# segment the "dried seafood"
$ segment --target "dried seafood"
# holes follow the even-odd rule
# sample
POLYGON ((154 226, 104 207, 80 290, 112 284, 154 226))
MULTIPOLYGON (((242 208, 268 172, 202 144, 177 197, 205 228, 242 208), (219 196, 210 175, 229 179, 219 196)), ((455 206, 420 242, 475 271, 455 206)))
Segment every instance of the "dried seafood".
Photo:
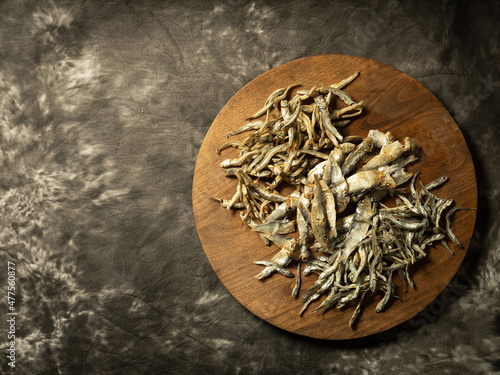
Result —
POLYGON ((451 253, 447 240, 462 246, 451 230, 451 217, 455 211, 464 207, 451 208, 453 200, 440 198, 429 191, 444 183, 448 179, 444 176, 424 186, 420 181, 418 172, 413 175, 404 168, 417 160, 418 143, 410 138, 395 140, 391 133, 371 130, 366 137, 342 136, 341 129, 363 112, 363 101, 355 101, 343 88, 358 77, 357 73, 333 85, 318 84, 308 90, 299 90, 291 97, 291 93, 298 85, 279 88, 271 93, 261 109, 248 118, 245 125, 228 133, 227 137, 250 132, 242 141, 230 141, 217 148, 218 153, 227 148, 236 148, 241 151, 237 158, 224 160, 220 165, 228 176, 237 177, 238 184, 234 194, 229 200, 216 198, 226 210, 234 209, 241 210, 241 219, 268 245, 276 245, 280 250, 269 260, 259 260, 254 263, 265 267, 256 277, 262 279, 278 273, 288 277, 295 276, 287 267, 292 263, 297 263, 296 282, 292 292, 293 297, 299 297, 302 276, 317 274, 316 282, 301 295, 303 305, 300 315, 316 300, 320 304, 313 310, 324 312, 333 307, 340 309, 350 303, 357 303, 349 325, 353 327, 361 311, 362 304, 369 295, 382 293, 383 297, 376 307, 376 312, 382 312, 392 297, 398 298, 392 274, 397 273, 406 289, 414 286, 408 267, 426 256, 426 250, 432 243, 439 242, 451 253), (382 202, 388 195, 397 197, 395 206, 389 207, 382 202), (410 193, 400 186, 410 181, 410 193), (285 186, 291 187, 291 194, 282 194, 285 186), (337 108, 333 108, 332 102, 341 103, 337 108))

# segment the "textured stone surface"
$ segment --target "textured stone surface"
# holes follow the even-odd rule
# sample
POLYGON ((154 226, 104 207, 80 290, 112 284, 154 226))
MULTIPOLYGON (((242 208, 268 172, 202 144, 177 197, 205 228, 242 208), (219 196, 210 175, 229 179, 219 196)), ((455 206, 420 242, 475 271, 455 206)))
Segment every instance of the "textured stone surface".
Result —
MULTIPOLYGON (((499 250, 499 142, 500 138, 499 5, 474 5, 470 2, 390 1, 277 2, 273 1, 47 1, 3 1, 0 6, 0 207, 3 225, 0 234, 1 290, 6 290, 8 260, 16 263, 17 284, 16 368, 20 374, 49 373, 129 374, 144 373, 200 374, 357 373, 492 373, 500 371, 499 250), (238 304, 220 283, 205 256, 194 227, 190 196, 195 160, 203 138, 219 110, 245 84, 267 70, 300 57, 328 53, 370 57, 400 69, 422 83, 443 102, 461 128, 474 158, 480 195, 477 226, 465 262, 446 291, 415 318, 387 332, 361 340, 346 342, 325 342, 288 334, 258 319, 238 304)), ((7 349, 7 325, 2 317, 0 347, 7 349)), ((0 302, 0 314, 6 314, 6 291, 0 302)), ((0 363, 8 370, 6 356, 1 356, 0 363)))

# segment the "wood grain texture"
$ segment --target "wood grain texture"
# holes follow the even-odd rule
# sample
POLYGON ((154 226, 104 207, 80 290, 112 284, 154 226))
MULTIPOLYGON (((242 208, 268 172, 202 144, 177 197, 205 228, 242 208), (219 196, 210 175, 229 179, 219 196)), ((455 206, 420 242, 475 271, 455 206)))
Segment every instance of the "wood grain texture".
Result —
MULTIPOLYGON (((235 191, 236 183, 235 179, 225 177, 224 172, 219 166, 220 162, 237 154, 236 150, 225 150, 218 156, 214 150, 227 140, 226 133, 244 124, 244 119, 261 107, 270 93, 277 88, 299 83, 306 89, 317 83, 333 84, 359 70, 361 75, 345 89, 355 100, 364 100, 365 113, 341 131, 343 135, 357 135, 366 136, 369 130, 391 131, 395 139, 401 140, 407 136, 417 139, 422 148, 419 162, 407 168, 412 172, 421 171, 422 182, 427 183, 443 175, 449 176, 449 181, 435 192, 441 197, 453 198, 458 206, 477 207, 477 191, 474 165, 465 141, 456 123, 438 99, 417 81, 401 71, 371 59, 342 55, 319 55, 295 60, 264 73, 245 86, 228 102, 215 119, 202 144, 196 163, 192 193, 194 216, 199 237, 209 261, 221 281, 231 294, 252 313, 280 328, 301 335, 322 339, 337 340, 363 337, 389 329, 411 318, 434 300, 452 279, 464 259, 474 228, 476 211, 458 211, 454 217, 453 230, 464 245, 463 250, 452 246, 455 256, 450 255, 441 245, 434 245, 428 251, 428 256, 410 270, 417 288, 406 293, 397 288, 402 301, 392 300, 384 312, 375 314, 375 307, 381 295, 367 301, 354 331, 347 326, 355 306, 349 306, 342 310, 329 310, 323 315, 311 312, 314 304, 300 317, 301 301, 292 299, 291 292, 295 280, 277 275, 263 281, 256 280, 255 276, 262 268, 253 264, 254 260, 269 259, 279 250, 274 246, 266 247, 257 235, 241 223, 238 213, 225 211, 212 197, 230 198, 235 191)), ((303 278, 302 292, 315 281, 316 275, 303 278)), ((242 140, 246 135, 242 134, 233 138, 242 140)), ((288 266, 295 274, 295 268, 288 266)))

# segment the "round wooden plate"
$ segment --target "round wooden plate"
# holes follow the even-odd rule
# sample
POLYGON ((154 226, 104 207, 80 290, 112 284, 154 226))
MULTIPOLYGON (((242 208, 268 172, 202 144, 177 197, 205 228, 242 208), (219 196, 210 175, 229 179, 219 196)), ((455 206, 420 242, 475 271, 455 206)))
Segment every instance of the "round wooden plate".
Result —
MULTIPOLYGON (((372 298, 365 306, 354 330, 347 326, 355 306, 327 311, 324 315, 312 312, 314 303, 301 317, 302 301, 290 297, 295 280, 277 274, 261 282, 254 277, 263 268, 253 264, 254 260, 270 259, 279 249, 274 246, 265 246, 259 237, 246 226, 242 225, 238 212, 225 210, 212 197, 230 198, 236 189, 236 179, 226 177, 219 164, 227 158, 236 157, 238 151, 231 149, 223 150, 219 156, 215 149, 227 141, 226 133, 247 123, 243 120, 258 110, 275 89, 298 83, 302 85, 299 89, 309 89, 316 83, 333 84, 360 70, 360 75, 344 89, 356 100, 364 100, 365 114, 341 131, 343 135, 359 135, 365 137, 370 129, 391 132, 396 139, 401 140, 408 135, 420 143, 422 152, 419 162, 407 168, 411 172, 421 171, 422 182, 427 183, 443 175, 449 176, 449 181, 435 192, 442 198, 453 198, 456 205, 471 207, 477 206, 477 190, 474 166, 469 150, 459 128, 439 100, 421 84, 406 74, 388 65, 366 58, 343 55, 321 55, 295 60, 264 73, 245 86, 228 102, 215 119, 202 144, 196 163, 192 194, 195 223, 202 245, 210 263, 223 284, 234 297, 251 312, 271 324, 290 332, 315 338, 335 340, 359 338, 389 329, 411 318, 431 303, 444 289, 456 273, 463 260, 474 230, 476 211, 459 211, 454 215, 453 230, 463 244, 463 249, 450 245, 456 255, 450 255, 442 245, 434 245, 428 251, 428 256, 410 270, 417 288, 406 293, 397 288, 402 301, 393 299, 383 313, 375 313, 375 306, 381 298, 372 298)), ((302 292, 316 280, 316 276, 303 277, 302 292)), ((243 133, 233 139, 242 139, 248 135, 243 133)))

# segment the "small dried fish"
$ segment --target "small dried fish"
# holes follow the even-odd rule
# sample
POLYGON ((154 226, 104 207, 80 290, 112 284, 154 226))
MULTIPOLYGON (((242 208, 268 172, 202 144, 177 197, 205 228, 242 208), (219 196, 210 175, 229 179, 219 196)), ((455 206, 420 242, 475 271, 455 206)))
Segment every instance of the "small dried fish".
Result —
POLYGON ((269 261, 254 261, 253 263, 257 265, 262 265, 267 267, 271 267, 275 269, 277 271, 285 276, 290 277, 294 277, 293 273, 289 270, 288 270, 281 266, 273 262, 269 261))

